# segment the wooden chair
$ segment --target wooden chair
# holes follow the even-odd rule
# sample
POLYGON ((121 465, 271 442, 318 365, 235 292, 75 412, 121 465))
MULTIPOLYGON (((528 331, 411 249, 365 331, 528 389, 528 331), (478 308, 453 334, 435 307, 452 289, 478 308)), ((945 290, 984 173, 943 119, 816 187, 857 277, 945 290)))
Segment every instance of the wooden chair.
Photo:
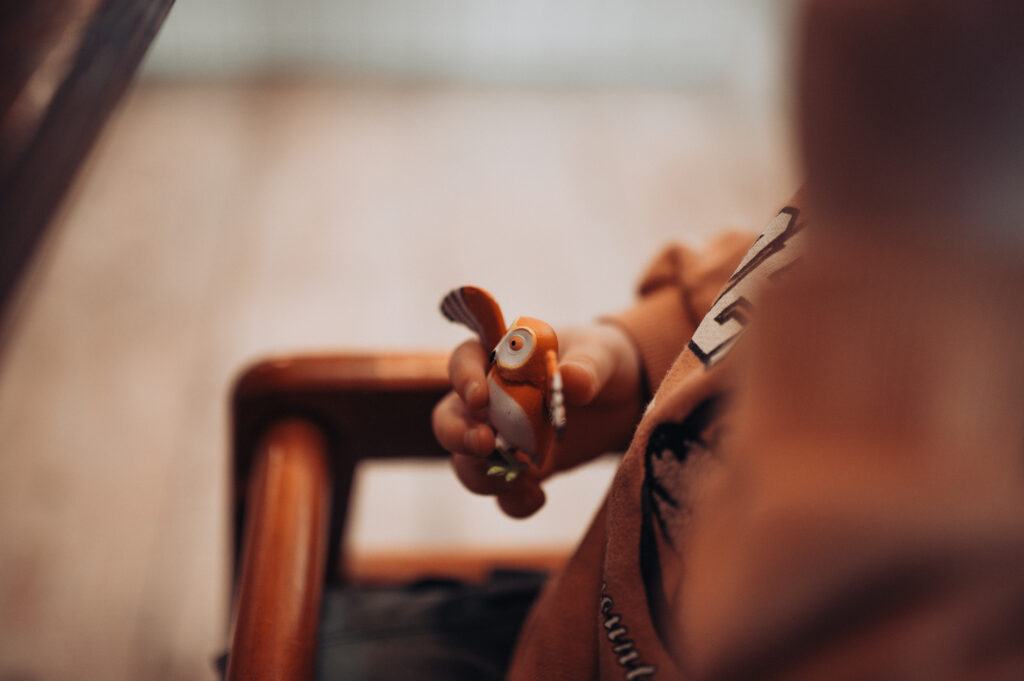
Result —
MULTIPOLYGON (((368 458, 434 458, 447 456, 433 438, 430 423, 431 408, 449 389, 446 355, 438 354, 343 354, 269 359, 255 364, 240 374, 232 393, 233 501, 235 532, 235 588, 227 679, 308 679, 314 671, 319 608, 325 582, 344 582, 351 579, 401 578, 424 571, 425 561, 413 556, 353 569, 344 552, 344 530, 354 470, 359 461, 368 458)), ((564 561, 564 555, 548 553, 450 557, 445 561, 429 560, 431 572, 464 577, 483 574, 494 564, 550 569, 564 561)))

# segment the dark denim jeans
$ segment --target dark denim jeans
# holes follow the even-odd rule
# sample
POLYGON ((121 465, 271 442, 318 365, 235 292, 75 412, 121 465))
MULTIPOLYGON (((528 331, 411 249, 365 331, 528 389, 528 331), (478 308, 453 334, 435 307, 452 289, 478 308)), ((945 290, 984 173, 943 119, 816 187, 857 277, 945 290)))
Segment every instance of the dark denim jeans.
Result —
POLYGON ((316 679, 323 681, 499 681, 503 679, 523 620, 544 582, 545 576, 539 573, 516 571, 495 571, 486 582, 477 584, 431 579, 396 587, 356 588, 335 587, 327 589, 323 601, 316 679))

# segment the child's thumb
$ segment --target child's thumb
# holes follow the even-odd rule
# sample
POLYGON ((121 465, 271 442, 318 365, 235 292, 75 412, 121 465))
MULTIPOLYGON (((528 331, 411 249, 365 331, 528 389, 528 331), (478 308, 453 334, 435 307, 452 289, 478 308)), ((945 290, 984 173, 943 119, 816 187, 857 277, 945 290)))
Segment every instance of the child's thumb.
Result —
POLYGON ((599 343, 584 342, 573 347, 566 353, 560 366, 562 377, 566 404, 570 406, 583 406, 591 402, 601 391, 607 383, 614 370, 614 359, 609 349, 599 343))

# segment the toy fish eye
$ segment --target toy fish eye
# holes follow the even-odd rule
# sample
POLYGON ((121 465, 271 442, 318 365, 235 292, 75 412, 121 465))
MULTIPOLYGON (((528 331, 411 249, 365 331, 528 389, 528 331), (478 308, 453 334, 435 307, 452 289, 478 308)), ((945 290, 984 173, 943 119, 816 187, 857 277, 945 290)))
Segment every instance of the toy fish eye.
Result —
POLYGON ((530 357, 534 347, 535 339, 533 334, 529 328, 519 327, 509 332, 507 336, 501 341, 496 349, 496 363, 506 369, 515 369, 523 365, 530 357))

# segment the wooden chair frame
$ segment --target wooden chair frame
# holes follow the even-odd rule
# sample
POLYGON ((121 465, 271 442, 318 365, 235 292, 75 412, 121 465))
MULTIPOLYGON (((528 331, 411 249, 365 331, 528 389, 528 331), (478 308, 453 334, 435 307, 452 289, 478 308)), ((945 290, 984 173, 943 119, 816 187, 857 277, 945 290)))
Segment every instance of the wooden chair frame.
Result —
POLYGON ((415 458, 447 456, 432 437, 429 415, 434 405, 449 388, 445 354, 340 354, 269 359, 245 369, 236 382, 232 394, 233 501, 235 532, 235 588, 227 679, 309 679, 314 671, 319 607, 325 580, 343 581, 343 540, 353 471, 363 458, 415 458))

